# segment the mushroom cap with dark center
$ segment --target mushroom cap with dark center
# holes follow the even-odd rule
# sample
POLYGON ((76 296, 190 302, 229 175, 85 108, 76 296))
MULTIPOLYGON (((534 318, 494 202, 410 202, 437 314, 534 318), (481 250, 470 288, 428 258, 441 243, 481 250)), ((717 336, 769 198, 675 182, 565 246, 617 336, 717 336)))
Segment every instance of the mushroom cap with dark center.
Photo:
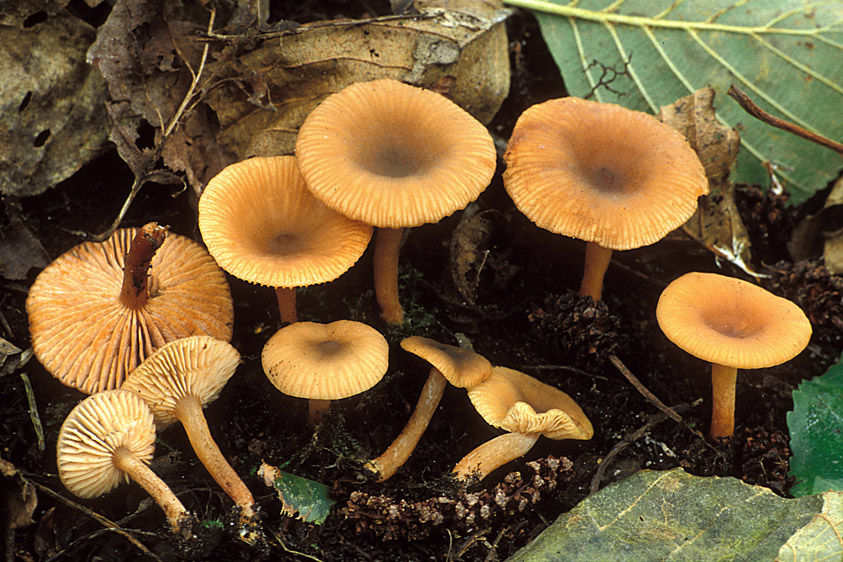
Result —
POLYGON ((432 339, 419 336, 412 336, 402 340, 400 345, 403 349, 420 357, 429 363, 441 373, 453 385, 462 388, 468 388, 480 383, 491 375, 492 369, 491 363, 487 359, 473 351, 450 345, 440 343, 432 339))
POLYGON ((799 354, 808 344, 812 331, 810 322, 800 308, 791 301, 777 296, 754 284, 738 279, 711 273, 692 272, 684 275, 670 283, 660 296, 656 312, 658 322, 665 335, 679 347, 694 356, 709 362, 741 369, 765 368, 784 363, 799 354))
POLYGON ((530 376, 515 370, 503 367, 493 367, 491 376, 483 382, 469 389, 468 394, 473 405, 487 423, 513 433, 539 433, 544 436, 554 440, 569 439, 588 440, 594 435, 591 423, 579 405, 567 394, 530 376))
POLYGON ((111 390, 95 394, 82 401, 72 410, 63 423, 59 433, 57 448, 59 477, 66 488, 79 497, 92 498, 105 494, 130 478, 116 467, 113 460, 114 453, 121 448, 126 449, 141 461, 148 464, 152 460, 156 433, 152 414, 141 398, 130 392, 122 390, 111 390))
POLYGON ((462 208, 478 197, 490 182, 496 168, 496 153, 492 139, 485 127, 465 111, 442 95, 393 80, 385 79, 353 84, 330 96, 311 112, 301 127, 296 141, 296 157, 308 187, 325 204, 348 217, 382 228, 410 227, 436 222, 462 208))
POLYGON ((119 387, 128 373, 157 349, 170 341, 197 334, 206 334, 226 341, 231 339, 233 324, 233 304, 225 274, 201 245, 183 236, 169 234, 153 258, 149 272, 149 298, 142 307, 135 309, 125 306, 120 300, 126 254, 139 229, 130 228, 118 230, 104 242, 84 242, 58 257, 39 274, 27 297, 26 306, 35 355, 50 373, 67 385, 88 393, 119 387))
POLYGON ((298 322, 282 328, 267 341, 262 353, 263 369, 272 383, 284 394, 301 398, 328 400, 340 399, 361 393, 375 385, 388 370, 388 343, 378 331, 365 324, 347 320, 341 320, 327 324, 308 322, 298 322))
POLYGON ((228 166, 210 181, 199 200, 199 228, 210 252, 224 270, 243 280, 271 287, 299 287, 332 281, 349 269, 365 251, 372 234, 372 226, 351 220, 325 206, 308 191, 292 156, 262 158, 253 158, 228 166))
POLYGON ((698 197, 708 192, 708 183, 704 169, 696 154, 682 135, 650 115, 609 104, 569 97, 545 102, 529 107, 518 119, 504 157, 507 167, 503 175, 505 188, 520 211, 541 228, 597 244, 607 249, 624 250, 654 243, 689 219, 696 209, 698 197))
POLYGON ((194 336, 171 342, 156 351, 131 373, 122 387, 141 396, 151 409, 155 417, 155 422, 159 429, 165 428, 176 421, 175 411, 179 400, 187 396, 196 396, 204 406, 215 400, 240 363, 240 354, 230 343, 206 336, 194 336))

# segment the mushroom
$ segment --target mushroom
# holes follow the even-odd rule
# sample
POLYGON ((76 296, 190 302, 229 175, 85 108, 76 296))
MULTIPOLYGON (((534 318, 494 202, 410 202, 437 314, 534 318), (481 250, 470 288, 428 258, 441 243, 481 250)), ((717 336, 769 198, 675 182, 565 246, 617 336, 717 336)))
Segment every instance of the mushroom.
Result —
POLYGON ((812 332, 810 321, 796 304, 749 282, 717 274, 693 272, 684 275, 671 282, 660 296, 656 311, 657 320, 666 337, 683 350, 698 358, 711 362, 712 394, 712 417, 709 435, 713 437, 731 437, 734 432, 734 412, 737 369, 750 369, 770 367, 786 362, 797 355, 808 345, 812 332))
POLYGON ((82 498, 98 497, 117 487, 122 480, 134 480, 154 499, 163 510, 174 532, 185 537, 189 536, 192 517, 172 491, 148 466, 154 454, 155 430, 153 416, 148 407, 137 395, 124 390, 110 390, 91 395, 75 406, 63 423, 59 432, 57 447, 57 463, 60 480, 69 491, 82 498))
POLYGON ((429 362, 432 366, 416 406, 404 429, 383 454, 367 463, 366 467, 378 475, 379 483, 388 479, 407 461, 430 422, 442 397, 448 382, 460 388, 470 388, 491 376, 492 367, 488 360, 473 351, 437 342, 431 339, 413 335, 401 341, 401 347, 429 362))
POLYGON ((199 227, 209 251, 221 267, 239 279, 275 288, 282 322, 297 322, 295 288, 332 281, 349 269, 364 252, 371 238, 372 226, 351 220, 325 206, 307 190, 292 156, 251 158, 228 166, 210 181, 203 192, 198 205, 199 227))
POLYGON ((353 84, 328 97, 310 113, 301 127, 296 142, 296 154, 301 172, 309 189, 328 206, 349 217, 377 227, 374 258, 375 293, 384 319, 391 324, 403 323, 403 310, 398 298, 398 255, 405 228, 439 221, 475 200, 490 182, 496 168, 496 153, 492 139, 485 127, 460 107, 439 94, 388 79, 353 84))
POLYGON ((518 209, 540 228, 587 241, 585 267, 579 294, 601 300, 604 274, 610 262, 612 250, 625 250, 652 244, 688 220, 696 210, 698 197, 708 193, 708 181, 699 158, 683 136, 651 115, 610 104, 569 97, 540 103, 529 108, 518 118, 504 157, 507 167, 503 175, 504 186, 518 209))
POLYGON ((154 351, 168 342, 191 335, 204 334, 226 340, 232 337, 233 305, 225 274, 202 247, 188 238, 167 233, 166 228, 151 222, 142 228, 119 229, 103 243, 85 242, 73 248, 56 259, 39 274, 29 292, 26 304, 34 353, 47 370, 64 384, 88 393, 120 387, 126 375, 154 351))
POLYGON ((194 336, 172 342, 159 349, 130 374, 122 388, 135 393, 148 404, 155 417, 155 423, 159 430, 168 427, 177 420, 181 422, 198 457, 213 478, 241 510, 241 521, 245 524, 240 536, 248 541, 252 531, 247 525, 256 521, 254 501, 252 494, 225 458, 211 435, 203 410, 204 406, 216 399, 224 386, 234 373, 240 361, 240 354, 229 343, 206 336, 194 336))
POLYGON ((483 382, 469 389, 468 394, 473 405, 486 422, 507 432, 479 446, 458 462, 453 471, 458 480, 467 480, 476 474, 481 480, 498 467, 527 453, 541 436, 556 440, 568 439, 589 440, 593 435, 592 425, 578 404, 567 394, 530 376, 515 370, 503 367, 493 367, 491 376, 483 382))
POLYGON ((328 324, 301 322, 283 327, 266 342, 262 352, 262 364, 265 373, 274 386, 287 395, 309 399, 309 422, 314 426, 329 409, 331 400, 346 398, 366 391, 380 381, 388 368, 388 344, 382 335, 375 329, 363 323, 347 320, 340 320, 328 324))

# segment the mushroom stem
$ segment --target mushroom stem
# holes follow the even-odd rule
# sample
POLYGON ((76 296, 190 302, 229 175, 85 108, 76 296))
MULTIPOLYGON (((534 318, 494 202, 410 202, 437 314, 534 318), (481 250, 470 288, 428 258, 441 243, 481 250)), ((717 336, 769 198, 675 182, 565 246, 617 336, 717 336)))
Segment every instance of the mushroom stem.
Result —
POLYGON ((309 399, 309 411, 308 422, 311 427, 314 427, 319 424, 329 411, 331 406, 331 400, 327 399, 309 399))
POLYGON ((167 228, 152 222, 143 226, 134 238, 125 259, 124 266, 124 273, 120 301, 126 307, 136 310, 144 306, 149 299, 148 284, 148 272, 153 258, 156 252, 161 246, 166 238, 167 228))
POLYGON ((252 494, 225 458, 211 435, 203 412, 201 400, 197 396, 190 395, 180 398, 175 408, 174 413, 184 427, 192 446, 198 457, 212 477, 241 509, 241 522, 246 523, 253 522, 256 518, 254 507, 254 500, 252 494))
POLYGON ((296 287, 276 287, 275 291, 279 309, 281 321, 287 323, 295 323, 299 321, 297 314, 296 299, 296 287))
POLYGON ((183 531, 189 531, 182 526, 190 517, 189 513, 172 491, 147 465, 136 457, 128 448, 120 446, 114 451, 112 461, 115 467, 128 475, 131 479, 139 484, 156 502, 163 510, 174 532, 180 535, 183 531))
POLYGON ((490 473, 501 466, 524 455, 531 449, 538 439, 540 433, 506 433, 490 440, 473 450, 457 463, 453 471, 455 478, 462 480, 467 480, 475 474, 479 474, 479 480, 483 479, 490 473))
POLYGON ((432 368, 422 390, 421 395, 413 412, 405 427, 383 454, 367 463, 367 468, 379 474, 377 482, 382 482, 393 476, 398 469, 407 461, 430 422, 443 395, 447 382, 445 377, 436 368, 432 368))
POLYGON ((734 417, 736 382, 737 368, 718 364, 712 363, 711 375, 712 379, 712 418, 709 435, 716 438, 731 437, 734 433, 734 417))
POLYGON ((381 315, 389 324, 398 325, 403 323, 404 313, 398 297, 398 261, 401 242, 403 237, 404 229, 378 228, 375 235, 375 246, 373 259, 374 271, 374 282, 376 298, 381 309, 381 315))
POLYGON ((601 300, 603 283, 604 277, 610 263, 613 249, 605 248, 594 242, 587 242, 586 246, 584 272, 579 293, 580 296, 591 296, 595 302, 601 300))

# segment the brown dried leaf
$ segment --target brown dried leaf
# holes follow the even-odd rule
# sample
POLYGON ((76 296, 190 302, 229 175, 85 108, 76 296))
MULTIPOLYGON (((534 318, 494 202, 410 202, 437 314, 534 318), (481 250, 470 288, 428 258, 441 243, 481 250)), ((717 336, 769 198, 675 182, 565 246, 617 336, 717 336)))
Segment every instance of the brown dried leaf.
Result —
POLYGON ((824 211, 828 212, 834 210, 835 219, 834 224, 826 224, 822 232, 825 239, 823 254, 825 265, 829 272, 835 275, 843 273, 843 214, 839 211, 843 210, 843 178, 840 178, 834 185, 824 205, 824 211))
POLYGON ((713 102, 715 91, 711 88, 702 88, 691 95, 681 98, 672 105, 661 107, 658 118, 685 135, 692 147, 696 150, 708 177, 710 189, 709 195, 701 198, 696 212, 683 227, 687 233, 717 255, 726 259, 749 273, 751 260, 749 236, 739 214, 734 198, 734 186, 729 180, 730 172, 736 161, 740 140, 738 132, 719 123, 716 117, 713 102))
POLYGON ((205 99, 217 114, 221 127, 220 141, 241 159, 256 155, 292 154, 298 128, 308 113, 325 97, 355 82, 384 78, 391 78, 440 91, 485 123, 491 119, 508 93, 510 78, 506 36, 504 22, 507 12, 496 3, 467 0, 440 1, 415 3, 420 14, 403 17, 392 16, 365 21, 338 20, 318 22, 282 32, 258 35, 263 40, 255 49, 236 57, 223 58, 208 68, 221 85, 209 91, 205 99))
POLYGON ((118 2, 97 34, 97 38, 88 55, 88 60, 105 76, 112 100, 108 107, 112 125, 110 138, 139 181, 178 182, 178 176, 169 172, 183 172, 189 183, 198 194, 206 182, 234 159, 217 144, 215 129, 209 121, 206 108, 200 105, 196 111, 191 103, 179 114, 195 75, 200 70, 202 47, 196 40, 196 33, 207 25, 210 13, 184 9, 181 2, 165 2, 161 0, 124 0, 118 2), (142 147, 137 145, 139 127, 145 121, 155 128, 154 147, 142 147), (190 21, 190 17, 202 17, 205 21, 190 21), (160 168, 159 159, 163 159, 166 170, 160 168), (172 125, 178 114, 178 124, 172 125))
POLYGON ((105 85, 100 75, 85 64, 85 51, 94 39, 94 29, 75 17, 61 13, 29 27, 0 27, 0 66, 3 70, 3 77, 0 81, 0 193, 21 196, 37 195, 70 176, 84 164, 94 158, 105 146, 105 117, 102 106, 106 98, 105 85))
POLYGON ((69 2, 69 0, 8 0, 0 4, 0 25, 5 26, 18 27, 22 27, 30 17, 43 12, 49 16, 53 16, 59 13, 69 2))
POLYGON ((30 268, 43 268, 49 263, 50 258, 43 246, 20 217, 20 210, 17 204, 8 198, 0 215, 0 277, 12 280, 21 280, 26 278, 30 268))
POLYGON ((461 296, 471 308, 478 310, 478 293, 481 287, 481 276, 485 279, 484 288, 499 289, 507 284, 517 272, 517 268, 510 263, 508 252, 502 252, 496 244, 496 239, 501 237, 500 231, 505 227, 501 213, 495 210, 486 210, 476 214, 464 214, 454 232, 450 242, 450 268, 455 287, 461 296))
POLYGON ((37 505, 37 497, 34 486, 25 480, 13 464, 0 457, 0 487, 4 492, 0 497, 4 497, 5 509, 8 519, 8 529, 16 529, 28 526, 33 523, 32 516, 37 505))

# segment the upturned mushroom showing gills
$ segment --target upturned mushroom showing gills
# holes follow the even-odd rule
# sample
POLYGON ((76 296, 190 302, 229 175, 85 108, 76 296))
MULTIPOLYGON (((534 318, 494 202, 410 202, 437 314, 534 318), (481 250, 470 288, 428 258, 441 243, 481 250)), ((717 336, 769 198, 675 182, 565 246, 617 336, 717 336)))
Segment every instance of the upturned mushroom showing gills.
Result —
POLYGON ((347 320, 340 320, 328 324, 301 322, 289 325, 276 332, 266 343, 262 352, 262 367, 271 383, 283 393, 295 397, 309 399, 309 425, 316 425, 330 408, 330 401, 349 397, 364 392, 381 380, 388 368, 388 345, 385 339, 377 330, 363 323, 347 320))
POLYGON ((440 94, 387 79, 353 84, 328 97, 310 113, 301 127, 296 142, 296 157, 308 188, 325 204, 348 217, 377 227, 374 258, 375 293, 384 319, 393 325, 403 323, 403 310, 398 298, 398 257, 404 228, 437 222, 475 200, 490 183, 496 167, 496 153, 492 139, 485 127, 464 110, 440 94))
POLYGON ((578 404, 567 394, 530 376, 515 370, 503 367, 494 367, 491 376, 483 382, 469 389, 468 394, 473 405, 486 422, 507 432, 477 447, 456 464, 453 473, 458 480, 467 480, 476 475, 481 480, 498 467, 527 453, 541 436, 556 440, 570 439, 579 440, 589 440, 593 435, 592 424, 578 404))
POLYGON ((372 227, 362 222, 354 221, 328 208, 307 190, 292 155, 262 158, 256 157, 228 166, 208 183, 199 201, 199 228, 210 253, 221 267, 239 279, 275 288, 282 322, 298 322, 295 288, 332 281, 351 268, 364 252, 371 238, 372 227))
POLYGON ((103 243, 85 242, 73 248, 56 259, 39 274, 28 294, 26 305, 33 348, 36 356, 49 372, 65 384, 87 393, 120 387, 127 374, 158 348, 171 341, 196 334, 204 334, 228 341, 232 336, 233 304, 225 275, 202 246, 183 236, 168 234, 166 228, 151 222, 141 229, 131 228, 118 230, 103 243))
POLYGON ((712 416, 709 436, 720 438, 733 436, 734 431, 735 396, 737 369, 751 369, 771 367, 788 361, 800 353, 807 345, 811 337, 812 329, 810 322, 801 309, 791 301, 777 296, 752 283, 718 274, 694 272, 684 275, 671 282, 660 296, 656 311, 657 320, 666 337, 683 350, 698 358, 711 362, 712 396, 712 416))
POLYGON ((122 388, 138 395, 148 404, 154 415, 156 426, 160 429, 166 428, 177 420, 181 422, 198 457, 213 478, 241 510, 241 538, 247 539, 254 534, 251 525, 256 522, 255 504, 252 494, 225 458, 211 435, 203 410, 205 405, 215 400, 240 363, 240 354, 229 343, 206 336, 194 336, 169 343, 154 353, 129 375, 122 388))
POLYGON ((57 446, 57 464, 60 479, 68 490, 81 498, 94 498, 111 491, 122 481, 134 480, 161 506, 174 532, 189 537, 191 516, 171 490, 148 466, 153 457, 156 432, 152 414, 146 404, 136 394, 123 390, 111 390, 95 394, 82 401, 70 412, 60 429, 57 446))
POLYGON ((366 467, 378 475, 379 483, 388 479, 407 461, 430 422, 442 397, 448 382, 459 388, 470 388, 484 381, 491 375, 492 367, 489 361, 473 351, 437 342, 431 339, 418 336, 412 336, 401 341, 402 348, 424 359, 432 365, 416 406, 403 430, 383 454, 367 463, 366 467))
POLYGON ((683 136, 651 115, 614 105, 570 97, 548 101, 528 108, 517 120, 504 157, 507 166, 503 178, 505 188, 519 210, 540 228, 586 241, 585 267, 579 294, 601 300, 603 281, 613 250, 627 250, 655 243, 690 218, 696 210, 699 196, 708 194, 708 181, 699 158, 683 136))

